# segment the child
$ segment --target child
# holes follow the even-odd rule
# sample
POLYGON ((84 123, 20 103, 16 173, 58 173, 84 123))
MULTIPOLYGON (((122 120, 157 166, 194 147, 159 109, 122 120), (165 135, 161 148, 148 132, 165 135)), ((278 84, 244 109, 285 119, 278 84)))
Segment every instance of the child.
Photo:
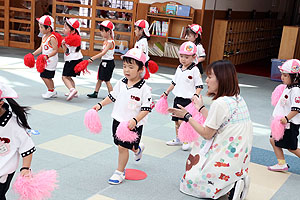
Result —
POLYGON ((97 98, 101 85, 103 81, 105 82, 109 93, 113 90, 113 88, 110 82, 115 65, 114 61, 114 57, 115 43, 113 39, 114 39, 114 27, 113 23, 108 20, 106 20, 101 23, 99 28, 101 36, 105 39, 103 45, 103 50, 98 54, 94 56, 89 59, 89 63, 92 63, 95 59, 102 58, 102 60, 99 66, 98 75, 98 80, 95 89, 94 93, 86 95, 90 98, 97 98))
POLYGON ((63 47, 65 53, 64 54, 65 65, 64 66, 62 79, 64 83, 69 90, 69 94, 66 94, 67 98, 68 101, 73 99, 77 93, 77 91, 75 88, 75 83, 72 77, 76 77, 76 76, 81 74, 79 73, 75 73, 74 69, 77 64, 82 61, 83 56, 80 50, 81 46, 80 28, 80 24, 78 20, 74 18, 66 19, 68 18, 66 18, 63 31, 65 36, 66 36, 62 43, 62 47, 63 47))
MULTIPOLYGON (((180 53, 179 60, 181 64, 177 69, 173 78, 172 83, 166 91, 162 95, 162 97, 167 97, 172 90, 175 97, 173 107, 175 108, 179 108, 177 104, 178 104, 184 107, 191 103, 191 99, 195 96, 199 97, 200 92, 203 88, 203 84, 199 70, 195 65, 194 61, 196 57, 197 48, 195 44, 191 42, 185 42, 180 46, 179 55, 180 53)), ((175 117, 172 117, 172 120, 175 121, 176 138, 170 141, 166 142, 166 144, 171 146, 178 145, 182 144, 178 138, 178 129, 183 119, 175 117)), ((190 146, 189 143, 183 143, 182 150, 188 150, 190 146)))
POLYGON ((300 119, 300 87, 299 83, 300 77, 300 61, 295 59, 287 60, 282 66, 278 66, 281 72, 281 79, 285 85, 287 85, 274 109, 273 113, 273 117, 278 116, 283 116, 280 121, 285 127, 284 135, 282 139, 276 142, 271 136, 270 141, 273 148, 278 161, 278 163, 272 166, 269 166, 268 169, 272 171, 287 171, 289 167, 285 161, 285 160, 282 148, 286 149, 300 158, 300 150, 298 147, 298 141, 297 136, 299 135, 300 119))
POLYGON ((142 49, 142 50, 146 55, 146 65, 144 66, 148 67, 149 56, 148 55, 148 40, 150 39, 149 26, 148 22, 145 20, 137 20, 135 24, 135 31, 134 31, 137 38, 137 40, 134 46, 134 48, 142 49))
POLYGON ((34 56, 39 54, 41 53, 45 55, 46 55, 44 59, 47 61, 47 64, 44 71, 40 74, 40 76, 44 82, 47 87, 48 91, 44 94, 42 94, 42 97, 46 99, 57 97, 57 93, 54 89, 54 83, 52 79, 53 78, 54 78, 56 68, 58 61, 58 40, 57 36, 53 33, 54 27, 54 20, 51 16, 47 15, 45 15, 40 18, 36 18, 39 23, 39 27, 40 33, 42 33, 43 34, 41 46, 35 51, 32 53, 34 56))
POLYGON ((122 57, 123 61, 123 72, 125 77, 117 82, 112 91, 104 100, 94 106, 93 109, 98 111, 104 106, 112 102, 115 103, 112 111, 113 125, 112 124, 114 143, 118 146, 119 156, 117 169, 108 181, 111 184, 119 184, 125 179, 125 169, 129 156, 129 150, 133 150, 135 162, 141 159, 144 146, 140 141, 143 127, 147 120, 147 115, 151 110, 151 105, 152 101, 151 94, 151 88, 147 85, 142 77, 142 74, 146 60, 146 56, 141 49, 132 48, 122 57), (138 134, 138 138, 135 142, 131 143, 118 140, 116 136, 116 131, 120 122, 128 122, 128 128, 138 134))
POLYGON ((22 156, 23 160, 22 168, 20 170, 20 174, 23 176, 29 176, 33 152, 36 150, 33 141, 27 133, 25 129, 30 129, 27 120, 27 112, 28 108, 20 106, 13 98, 18 98, 17 93, 11 88, 7 86, 0 82, 0 150, 0 200, 6 199, 5 195, 9 188, 11 181, 18 166, 19 162, 20 155, 22 156))
POLYGON ((187 39, 192 42, 197 46, 197 56, 195 60, 194 61, 197 66, 198 67, 201 74, 203 74, 203 70, 202 63, 205 59, 206 56, 205 51, 201 43, 200 43, 202 38, 201 37, 202 32, 202 28, 200 25, 196 24, 192 24, 187 27, 186 32, 187 39))

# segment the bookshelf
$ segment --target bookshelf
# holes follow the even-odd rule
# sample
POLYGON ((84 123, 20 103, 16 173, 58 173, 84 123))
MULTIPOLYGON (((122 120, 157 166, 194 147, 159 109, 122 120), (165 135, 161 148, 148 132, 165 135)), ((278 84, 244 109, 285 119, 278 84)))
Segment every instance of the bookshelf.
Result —
POLYGON ((279 53, 278 58, 281 59, 290 59, 294 58, 296 59, 300 59, 300 38, 299 27, 293 26, 284 26, 282 36, 279 53))
POLYGON ((190 6, 189 16, 181 16, 169 14, 165 14, 166 12, 166 5, 171 4, 179 6, 183 4, 171 1, 168 2, 160 3, 154 3, 149 6, 148 11, 146 15, 147 21, 148 21, 151 28, 150 31, 151 36, 149 42, 148 40, 149 46, 149 55, 151 59, 157 62, 162 65, 173 67, 177 67, 179 63, 177 54, 177 50, 180 44, 182 44, 185 40, 183 37, 183 32, 184 28, 188 26, 189 24, 193 24, 195 10, 190 6), (153 32, 154 26, 152 24, 159 20, 161 29, 163 31, 162 24, 168 24, 166 30, 164 31, 164 35, 159 34, 155 29, 153 32), (159 12, 157 13, 153 13, 149 12, 149 7, 156 7, 159 12), (155 52, 155 49, 158 50, 155 46, 158 42, 162 48, 160 53, 155 52))
POLYGON ((211 63, 217 60, 226 59, 230 60, 234 64, 236 65, 254 61, 266 58, 277 57, 279 49, 282 30, 282 21, 275 19, 240 19, 238 20, 215 20, 214 27, 211 52, 210 57, 210 63, 211 63))

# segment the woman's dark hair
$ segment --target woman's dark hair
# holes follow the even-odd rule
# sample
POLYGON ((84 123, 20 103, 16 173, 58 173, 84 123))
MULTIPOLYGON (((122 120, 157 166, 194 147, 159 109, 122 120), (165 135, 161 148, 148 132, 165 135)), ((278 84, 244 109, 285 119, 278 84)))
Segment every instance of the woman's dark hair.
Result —
POLYGON ((50 28, 51 30, 52 33, 53 31, 52 27, 47 25, 43 25, 45 29, 46 29, 50 28))
MULTIPOLYGON (((71 31, 75 31, 75 34, 80 35, 78 31, 76 30, 78 29, 73 28, 71 25, 66 22, 65 22, 68 27, 69 27, 71 31)), ((80 48, 81 50, 81 45, 77 47, 75 51, 75 52, 79 52, 80 48)), ((65 52, 68 53, 69 53, 69 52, 65 52)), ((68 51, 68 49, 66 50, 68 51)))
POLYGON ((138 70, 139 70, 143 69, 144 65, 143 62, 137 60, 129 57, 123 57, 123 62, 127 63, 134 64, 134 63, 138 65, 138 70))
POLYGON ((235 67, 230 61, 226 60, 218 60, 220 61, 216 61, 211 64, 206 68, 206 72, 207 76, 211 75, 213 71, 214 75, 215 74, 216 78, 218 81, 218 90, 216 94, 214 93, 208 93, 208 95, 213 97, 213 101, 220 97, 225 96, 236 96, 240 94, 240 88, 239 88, 237 75, 235 67))
POLYGON ((199 35, 198 36, 195 41, 195 44, 196 46, 201 43, 201 35, 200 34, 196 34, 190 27, 187 27, 186 30, 185 36, 186 34, 186 36, 190 34, 192 34, 196 36, 197 35, 199 35))
MULTIPOLYGON (((143 38, 147 38, 147 41, 150 40, 150 37, 146 36, 145 31, 144 33, 144 30, 142 35, 138 40, 138 41, 142 39, 143 38)), ((142 27, 136 26, 134 27, 136 27, 140 30, 139 31, 143 29, 142 27)))
POLYGON ((292 74, 289 74, 291 80, 291 84, 290 85, 297 83, 299 83, 300 81, 300 74, 296 73, 292 74))
POLYGON ((102 25, 100 25, 99 29, 100 31, 104 31, 107 32, 111 30, 111 29, 108 28, 102 25))
POLYGON ((13 113, 15 113, 17 117, 17 122, 19 126, 25 129, 31 129, 27 121, 27 118, 29 107, 23 107, 18 104, 14 99, 10 98, 6 98, 6 100, 11 108, 13 113))

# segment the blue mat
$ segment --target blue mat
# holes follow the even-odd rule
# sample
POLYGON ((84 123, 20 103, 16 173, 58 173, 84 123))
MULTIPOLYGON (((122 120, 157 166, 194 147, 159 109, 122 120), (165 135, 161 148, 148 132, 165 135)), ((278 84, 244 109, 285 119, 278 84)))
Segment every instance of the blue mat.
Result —
MULTIPOLYGON (((259 148, 254 147, 252 148, 251 157, 251 162, 266 166, 270 166, 276 164, 277 162, 277 160, 274 152, 266 150, 259 148)), ((297 157, 292 156, 288 155, 285 155, 285 156, 286 161, 290 167, 289 170, 289 172, 293 173, 298 174, 300 175, 300 159, 297 157)))

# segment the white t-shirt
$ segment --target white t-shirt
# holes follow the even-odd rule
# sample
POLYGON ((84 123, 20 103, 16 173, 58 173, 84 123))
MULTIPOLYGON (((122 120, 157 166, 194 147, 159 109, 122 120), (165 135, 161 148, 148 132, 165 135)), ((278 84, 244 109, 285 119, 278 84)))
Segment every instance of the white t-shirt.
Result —
MULTIPOLYGON (((278 116, 286 116, 292 111, 296 111, 300 112, 300 84, 294 84, 291 86, 287 86, 283 92, 279 100, 274 109, 273 113, 273 117, 278 116)), ((291 119, 289 121, 295 124, 300 124, 300 115, 299 113, 291 119)))
POLYGON ((83 58, 83 56, 81 52, 81 51, 80 49, 77 53, 76 51, 77 47, 68 45, 69 44, 65 44, 68 49, 68 53, 65 52, 64 55, 64 60, 67 61, 78 60, 83 58))
POLYGON ((115 44, 114 40, 107 40, 106 42, 106 39, 103 43, 103 51, 109 43, 112 43, 113 47, 108 50, 105 55, 102 56, 102 60, 113 60, 114 58, 115 44))
POLYGON ((8 174, 13 173, 17 168, 19 163, 20 155, 23 157, 27 156, 31 154, 36 150, 33 142, 31 138, 27 133, 26 130, 19 126, 17 123, 16 117, 9 111, 5 112, 0 118, 0 135, 1 139, 0 144, 0 182, 5 182, 8 174))
POLYGON ((203 48, 202 44, 198 44, 197 47, 197 51, 196 55, 197 55, 195 60, 194 61, 194 62, 197 66, 198 62, 198 58, 201 57, 206 57, 205 49, 203 48))
POLYGON ((134 48, 142 49, 142 50, 146 55, 146 60, 147 62, 150 58, 148 55, 148 43, 147 38, 144 37, 142 38, 135 43, 134 48))
MULTIPOLYGON (((113 111, 111 117, 120 122, 128 121, 133 118, 134 118, 142 111, 151 111, 152 98, 151 95, 151 89, 145 82, 142 78, 138 83, 129 88, 127 87, 128 79, 124 78, 119 80, 114 87, 112 92, 108 96, 114 103, 113 111)), ((147 121, 147 115, 143 119, 138 122, 137 126, 144 125, 147 121)))
POLYGON ((200 155, 201 151, 205 148, 205 144, 209 141, 201 137, 195 142, 190 154, 189 159, 192 162, 189 169, 187 168, 186 172, 180 183, 180 190, 187 194, 201 198, 210 198, 217 199, 226 194, 234 185, 236 181, 247 175, 250 161, 250 154, 252 146, 253 134, 253 130, 252 123, 250 119, 249 112, 246 104, 242 97, 238 96, 238 105, 236 101, 236 97, 229 97, 225 96, 214 100, 210 107, 207 118, 205 122, 205 126, 218 130, 208 151, 205 155, 200 155), (197 162, 190 158, 196 158, 199 157, 201 161, 197 162), (201 159, 207 158, 206 162, 202 166, 201 159), (223 124, 223 128, 219 127, 223 124), (236 110, 235 114, 232 113, 236 110))
MULTIPOLYGON (((42 39, 42 54, 47 55, 48 55, 53 52, 53 48, 50 43, 51 38, 55 38, 57 40, 55 35, 53 34, 51 34, 51 35, 47 37, 44 35, 42 39)), ((50 71, 55 71, 58 61, 58 55, 56 52, 56 54, 48 59, 47 60, 47 64, 45 68, 46 69, 50 71)))
POLYGON ((203 83, 201 78, 200 77, 200 72, 198 68, 196 67, 194 63, 187 68, 188 69, 182 70, 182 65, 179 65, 172 80, 172 84, 176 87, 172 90, 173 94, 177 97, 188 98, 192 98, 195 93, 197 88, 203 88, 203 83))

